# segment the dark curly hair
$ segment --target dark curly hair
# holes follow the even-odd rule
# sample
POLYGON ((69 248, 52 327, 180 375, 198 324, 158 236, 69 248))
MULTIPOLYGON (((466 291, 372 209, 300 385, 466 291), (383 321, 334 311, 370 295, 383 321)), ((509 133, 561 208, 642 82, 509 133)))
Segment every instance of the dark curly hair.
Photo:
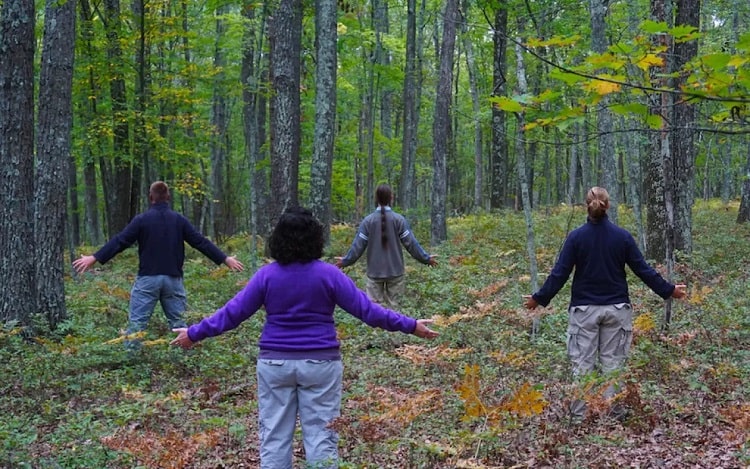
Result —
POLYGON ((271 235, 269 241, 270 256, 281 264, 288 264, 296 262, 308 262, 322 257, 325 242, 323 226, 312 214, 311 210, 301 207, 290 207, 282 214, 271 235))

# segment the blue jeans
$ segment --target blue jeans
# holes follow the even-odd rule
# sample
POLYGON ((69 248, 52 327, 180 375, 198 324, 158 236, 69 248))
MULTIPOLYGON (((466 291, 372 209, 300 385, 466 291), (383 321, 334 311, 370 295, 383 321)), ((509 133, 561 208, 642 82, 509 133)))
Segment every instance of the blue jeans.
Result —
POLYGON ((186 295, 182 277, 174 277, 163 275, 155 275, 151 276, 138 276, 132 288, 130 298, 129 323, 127 333, 132 334, 145 330, 153 312, 157 301, 161 304, 164 313, 171 328, 186 327, 186 323, 183 317, 183 313, 186 309, 186 295))
POLYGON ((297 414, 301 424, 307 467, 318 469, 338 468, 338 434, 327 425, 340 415, 343 368, 341 360, 286 360, 258 359, 257 370, 261 469, 293 469, 292 446, 297 414))

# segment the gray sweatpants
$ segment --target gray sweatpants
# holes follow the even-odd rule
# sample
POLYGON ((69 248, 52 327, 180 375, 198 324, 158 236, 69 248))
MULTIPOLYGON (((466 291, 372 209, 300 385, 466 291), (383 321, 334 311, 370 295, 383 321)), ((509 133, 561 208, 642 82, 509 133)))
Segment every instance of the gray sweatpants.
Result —
MULTIPOLYGON (((622 368, 627 358, 632 340, 633 311, 631 305, 626 303, 620 303, 612 305, 596 305, 576 306, 569 308, 569 319, 567 347, 572 366, 573 375, 577 378, 596 370, 606 374, 622 368)), ((585 401, 574 401, 571 405, 571 413, 573 417, 582 417, 585 412, 585 401)), ((604 392, 604 397, 613 397, 617 391, 617 386, 612 385, 604 392)))

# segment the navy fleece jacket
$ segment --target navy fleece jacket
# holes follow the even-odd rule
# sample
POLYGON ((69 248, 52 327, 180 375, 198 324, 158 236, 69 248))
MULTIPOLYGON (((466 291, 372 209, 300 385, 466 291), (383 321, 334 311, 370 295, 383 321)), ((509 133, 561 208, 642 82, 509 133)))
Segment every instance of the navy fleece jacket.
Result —
POLYGON ((668 282, 645 261, 633 237, 628 231, 613 224, 606 215, 598 220, 587 219, 587 223, 569 233, 555 265, 542 287, 531 296, 541 305, 546 306, 565 284, 571 272, 575 269, 571 291, 570 307, 586 305, 606 305, 630 302, 625 268, 626 264, 651 290, 664 299, 670 297, 676 286, 668 282))

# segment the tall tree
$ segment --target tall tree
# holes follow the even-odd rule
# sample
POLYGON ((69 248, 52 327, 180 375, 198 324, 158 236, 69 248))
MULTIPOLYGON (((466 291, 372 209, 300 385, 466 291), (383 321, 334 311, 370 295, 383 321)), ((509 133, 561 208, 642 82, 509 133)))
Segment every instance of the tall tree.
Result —
POLYGON ((316 24, 316 68, 315 127, 311 171, 310 208, 323 225, 327 240, 330 233, 331 206, 331 183, 336 117, 337 21, 337 0, 316 0, 315 18, 316 24))
POLYGON ((268 236, 267 210, 268 200, 268 180, 267 169, 263 163, 267 158, 263 150, 265 139, 265 122, 267 109, 264 89, 261 85, 267 76, 266 56, 263 52, 263 46, 265 15, 261 14, 258 19, 255 14, 255 4, 249 2, 243 9, 243 15, 246 19, 244 31, 243 54, 241 73, 241 80, 243 87, 243 129, 250 173, 249 177, 250 195, 250 226, 253 254, 255 254, 256 236, 268 236))
POLYGON ((122 24, 120 4, 119 0, 104 0, 104 15, 103 19, 107 40, 107 57, 111 66, 108 79, 111 102, 113 146, 113 154, 111 160, 103 154, 99 161, 102 174, 103 191, 105 196, 108 232, 111 236, 123 229, 138 210, 138 191, 133 189, 139 185, 133 180, 133 167, 130 156, 130 128, 128 116, 127 89, 124 72, 125 64, 120 41, 122 24))
POLYGON ((65 261, 64 256, 64 236, 66 221, 66 199, 71 142, 72 112, 72 86, 75 45, 76 0, 67 0, 61 3, 56 0, 46 0, 45 19, 39 90, 36 181, 35 194, 35 234, 38 302, 38 310, 45 315, 52 330, 66 317, 64 282, 65 261))
POLYGON ((228 132, 229 118, 229 106, 227 97, 226 74, 225 70, 226 62, 224 41, 227 27, 225 16, 229 10, 229 5, 222 5, 217 8, 216 14, 215 27, 214 67, 217 71, 213 81, 213 90, 211 120, 213 133, 210 146, 211 152, 211 185, 212 201, 210 205, 210 233, 218 239, 231 233, 231 214, 229 200, 229 192, 226 186, 229 142, 230 136, 228 132))
MULTIPOLYGON (((672 121, 674 128, 671 142, 674 161, 675 227, 675 248, 688 253, 692 251, 692 208, 694 203, 695 171, 695 162, 697 151, 694 140, 696 134, 695 125, 695 104, 686 99, 681 99, 674 104, 672 121)), ((698 30, 700 17, 700 0, 676 0, 676 13, 675 22, 676 26, 691 26, 698 30)), ((698 47, 698 39, 688 41, 675 42, 673 52, 674 59, 672 63, 675 71, 681 70, 697 55, 698 47)), ((685 73, 676 78, 673 88, 678 89, 686 86, 687 78, 685 73)))
POLYGON ((446 203, 447 195, 447 176, 446 167, 447 155, 450 150, 451 129, 450 106, 452 95, 453 72, 456 35, 456 26, 458 14, 457 0, 446 0, 444 13, 442 39, 440 46, 439 76, 436 90, 435 107, 433 125, 433 173, 431 223, 431 245, 438 245, 447 239, 446 203))
POLYGON ((4 285, 0 290, 0 321, 16 320, 25 325, 36 310, 33 219, 34 161, 34 79, 35 13, 33 0, 3 0, 0 12, 0 175, 0 250, 3 254, 0 261, 0 277, 4 285))
POLYGON ((407 212, 414 206, 416 197, 415 178, 415 165, 418 129, 417 92, 418 71, 417 52, 416 0, 407 0, 405 68, 404 72, 403 107, 403 120, 401 166, 401 176, 399 190, 399 202, 402 209, 407 212))
MULTIPOLYGON (((598 138, 598 154, 600 165, 600 185, 606 188, 610 195, 610 208, 608 212, 609 217, 613 222, 617 222, 619 187, 619 180, 617 176, 617 168, 615 148, 613 117, 609 108, 610 96, 604 96, 596 110, 598 138)), ((590 0, 591 30, 591 46, 593 51, 600 54, 605 53, 608 47, 608 42, 606 34, 606 22, 607 12, 610 0, 590 0)))
POLYGON ((468 13, 470 4, 468 0, 464 0, 462 9, 463 13, 462 30, 463 43, 466 55, 466 64, 469 77, 469 86, 472 103, 474 126, 474 195, 473 200, 474 210, 482 209, 483 179, 483 157, 482 144, 483 138, 482 134, 481 109, 480 99, 478 87, 478 74, 472 40, 468 33, 469 32, 468 13))
POLYGON ((301 115, 300 102, 300 67, 302 16, 301 0, 281 0, 269 21, 270 51, 270 81, 272 90, 270 108, 271 177, 272 203, 271 216, 274 223, 285 209, 298 203, 298 172, 301 135, 300 122, 301 115))
MULTIPOLYGON (((504 206, 507 192, 508 170, 508 147, 506 131, 506 119, 505 112, 497 106, 492 107, 492 147, 490 161, 490 208, 500 208, 504 206)), ((493 28, 493 73, 492 96, 498 98, 504 97, 506 93, 507 49, 507 29, 508 15, 507 4, 506 0, 500 0, 496 5, 493 28)))

